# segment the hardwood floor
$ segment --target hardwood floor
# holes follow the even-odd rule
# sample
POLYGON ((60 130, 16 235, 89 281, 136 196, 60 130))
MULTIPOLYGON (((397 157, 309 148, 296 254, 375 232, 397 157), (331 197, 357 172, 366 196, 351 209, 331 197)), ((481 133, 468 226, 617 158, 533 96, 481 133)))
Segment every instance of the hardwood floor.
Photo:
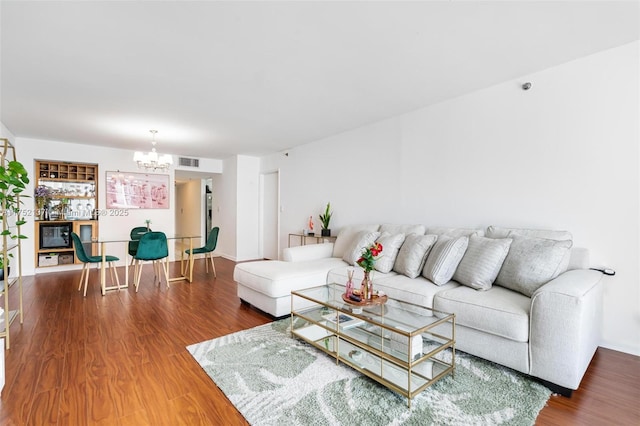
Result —
MULTIPOLYGON (((15 321, 11 328, 11 350, 5 351, 6 383, 2 393, 0 412, 0 425, 241 425, 247 423, 184 348, 188 345, 269 322, 270 317, 248 306, 240 304, 232 277, 234 262, 217 257, 216 264, 218 279, 204 273, 204 260, 198 260, 194 269, 194 283, 176 282, 168 289, 153 282, 152 267, 146 266, 138 294, 131 288, 101 296, 97 283, 97 272, 93 269, 86 299, 77 289, 80 270, 43 274, 25 279, 25 319, 22 327, 15 321)), ((571 399, 553 396, 540 415, 536 424, 563 425, 640 424, 640 358, 604 349, 599 349, 580 388, 571 399)))

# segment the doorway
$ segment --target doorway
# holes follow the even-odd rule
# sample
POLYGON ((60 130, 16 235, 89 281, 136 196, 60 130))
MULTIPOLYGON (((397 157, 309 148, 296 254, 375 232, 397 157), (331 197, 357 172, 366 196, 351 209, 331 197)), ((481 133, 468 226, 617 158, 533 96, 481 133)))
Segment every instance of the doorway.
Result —
POLYGON ((260 183, 260 199, 261 249, 263 259, 275 260, 279 260, 279 171, 261 174, 260 183))

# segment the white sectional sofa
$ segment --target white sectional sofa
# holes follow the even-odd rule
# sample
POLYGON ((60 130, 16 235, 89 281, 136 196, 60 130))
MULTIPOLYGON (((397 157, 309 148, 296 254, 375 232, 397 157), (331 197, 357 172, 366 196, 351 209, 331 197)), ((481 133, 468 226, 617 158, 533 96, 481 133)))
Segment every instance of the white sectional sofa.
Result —
MULTIPOLYGON (((598 345, 602 318, 602 273, 589 269, 589 258, 587 249, 573 247, 571 234, 564 231, 510 229, 491 226, 486 229, 430 228, 420 225, 371 224, 346 227, 341 230, 335 242, 284 249, 284 261, 257 261, 236 264, 234 273, 239 299, 277 317, 289 315, 291 308, 290 291, 333 282, 343 284, 347 282, 347 273, 365 246, 376 240, 383 243, 383 255, 377 262, 373 278, 374 290, 384 291, 390 298, 456 314, 456 348, 540 379, 555 392, 570 396, 572 390, 577 389, 598 345)), ((359 284, 364 272, 356 266, 355 284, 359 284)))

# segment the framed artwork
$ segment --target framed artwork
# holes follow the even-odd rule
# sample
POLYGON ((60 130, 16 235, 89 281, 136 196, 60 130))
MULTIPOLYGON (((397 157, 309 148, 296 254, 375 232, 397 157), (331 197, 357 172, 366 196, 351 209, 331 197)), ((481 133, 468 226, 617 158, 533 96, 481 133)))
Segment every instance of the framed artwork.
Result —
POLYGON ((170 179, 169 175, 159 174, 149 174, 130 172, 106 171, 106 205, 107 209, 169 209, 169 187, 170 179))

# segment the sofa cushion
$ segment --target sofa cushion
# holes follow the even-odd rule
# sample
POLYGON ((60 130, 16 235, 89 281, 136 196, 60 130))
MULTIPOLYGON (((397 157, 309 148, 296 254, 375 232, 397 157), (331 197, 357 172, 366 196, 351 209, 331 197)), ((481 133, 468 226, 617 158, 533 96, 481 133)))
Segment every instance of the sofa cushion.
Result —
POLYGON ((506 238, 511 231, 522 236, 548 239, 555 240, 572 240, 572 234, 567 231, 548 230, 538 229, 512 228, 505 228, 494 226, 488 226, 486 233, 486 237, 491 238, 506 238))
MULTIPOLYGON (((486 232, 486 236, 490 238, 506 238, 511 231, 525 237, 537 238, 541 238, 560 241, 571 240, 572 242, 572 235, 569 231, 555 230, 534 229, 518 228, 505 228, 493 226, 489 226, 486 232)), ((560 273, 565 272, 568 268, 571 258, 571 250, 568 250, 560 265, 560 273)))
POLYGON ((407 225, 385 224, 381 224, 379 231, 382 233, 387 232, 391 234, 399 234, 401 233, 407 235, 411 234, 415 234, 424 235, 426 229, 424 225, 407 225))
POLYGON ((464 285, 456 288, 443 290, 436 294, 434 300, 434 309, 448 313, 456 313, 456 325, 461 325, 484 332, 520 342, 529 342, 529 315, 531 299, 519 293, 500 287, 495 286, 486 291, 480 292, 464 285))
POLYGON ((290 291, 326 284, 328 271, 337 267, 347 265, 340 259, 332 257, 307 261, 293 262, 287 262, 271 260, 238 263, 234 269, 234 280, 255 291, 274 298, 290 295, 290 291))
POLYGON ((495 280, 508 253, 512 240, 508 238, 500 239, 495 239, 471 235, 469 239, 468 247, 453 276, 453 279, 461 284, 479 290, 488 290, 492 285, 495 280))
POLYGON ((473 235, 484 236, 484 231, 481 229, 463 228, 441 227, 430 227, 426 229, 426 234, 433 234, 439 236, 446 236, 454 238, 456 237, 473 235))
MULTIPOLYGON (((392 299, 430 308, 433 307, 433 299, 436 293, 444 289, 453 288, 460 286, 455 281, 451 281, 443 286, 437 286, 422 277, 412 279, 404 275, 393 272, 385 274, 377 272, 373 275, 373 287, 374 291, 382 291, 392 299)), ((338 283, 344 285, 347 280, 347 266, 340 266, 330 270, 327 279, 327 283, 338 283)), ((357 289, 359 287, 363 278, 363 269, 356 269, 353 281, 357 289)))
POLYGON ((439 237, 430 252, 421 274, 436 285, 442 285, 450 281, 468 246, 469 237, 463 236, 453 238, 444 235, 439 237))
POLYGON ((322 243, 320 244, 313 244, 290 247, 283 249, 283 261, 290 262, 312 260, 332 257, 334 243, 322 243))
MULTIPOLYGON (((356 268, 346 265, 343 261, 343 265, 330 269, 327 275, 326 283, 336 283, 345 285, 348 279, 348 270, 353 269, 354 273, 352 280, 355 288, 359 289, 364 278, 364 270, 361 268, 356 268)), ((374 283, 382 279, 399 275, 395 272, 392 271, 388 273, 372 272, 370 276, 374 283)))
POLYGON ((564 259, 572 245, 570 240, 559 241, 541 238, 529 238, 510 232, 509 236, 513 239, 510 249, 495 282, 496 284, 521 293, 529 297, 540 287, 562 273, 564 259))
MULTIPOLYGON (((364 249, 374 243, 380 235, 380 233, 376 231, 360 231, 352 238, 352 242, 347 247, 342 258, 346 262, 351 265, 354 265, 356 261, 360 258, 363 253, 364 249)), ((335 251, 335 244, 334 249, 335 251)))
POLYGON ((411 234, 406 236, 404 243, 400 249, 393 267, 393 270, 410 278, 415 278, 419 276, 424 264, 426 257, 437 239, 436 235, 425 235, 411 234))
POLYGON ((338 234, 335 243, 334 241, 333 257, 342 258, 347 248, 351 243, 353 239, 358 232, 365 231, 378 231, 379 225, 377 224, 368 224, 363 225, 358 225, 343 227, 338 234))
POLYGON ((375 263, 375 269, 380 272, 387 273, 392 270, 400 248, 405 240, 405 234, 401 233, 393 235, 385 231, 381 233, 380 237, 377 240, 383 247, 382 253, 380 254, 375 263))

